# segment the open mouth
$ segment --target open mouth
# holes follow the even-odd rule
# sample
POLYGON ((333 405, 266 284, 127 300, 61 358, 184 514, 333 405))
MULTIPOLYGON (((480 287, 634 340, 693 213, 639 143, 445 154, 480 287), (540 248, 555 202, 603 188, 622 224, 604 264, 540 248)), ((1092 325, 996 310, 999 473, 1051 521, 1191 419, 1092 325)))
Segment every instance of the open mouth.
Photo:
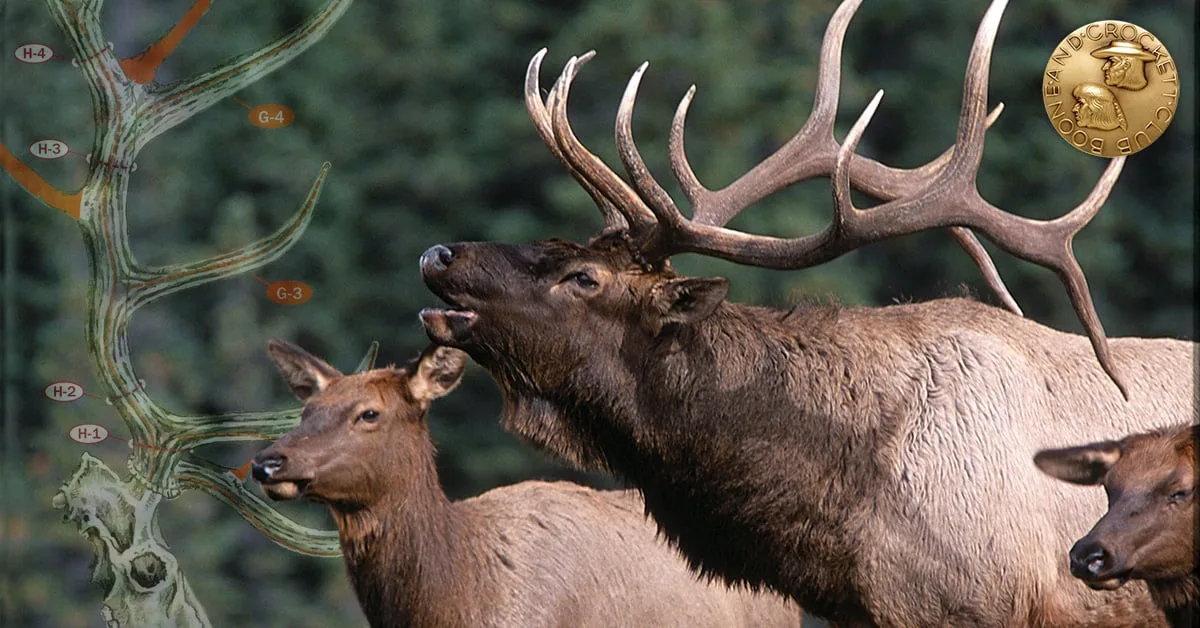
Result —
POLYGON ((294 500, 303 497, 309 486, 310 480, 304 479, 296 479, 294 480, 273 480, 261 483, 264 493, 273 500, 282 501, 294 500))
POLYGON ((477 313, 465 307, 460 306, 449 299, 443 296, 443 300, 451 307, 445 308, 425 308, 421 310, 419 316, 429 338, 434 342, 445 345, 459 345, 469 340, 471 330, 478 319, 477 313))

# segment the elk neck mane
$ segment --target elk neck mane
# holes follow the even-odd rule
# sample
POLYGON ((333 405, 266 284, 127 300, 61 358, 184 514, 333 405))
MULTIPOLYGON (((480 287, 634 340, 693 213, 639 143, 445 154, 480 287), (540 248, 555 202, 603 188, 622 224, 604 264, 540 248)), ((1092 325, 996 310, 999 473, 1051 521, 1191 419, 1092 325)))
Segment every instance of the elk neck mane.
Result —
MULTIPOLYGON (((1185 577, 1172 579, 1147 581, 1148 589, 1155 604, 1166 611, 1169 616, 1173 612, 1190 616, 1190 613, 1195 611, 1200 595, 1200 575, 1194 571, 1185 577)), ((1176 625, 1187 625, 1182 622, 1176 625)))
POLYGON ((528 377, 500 376, 505 399, 503 421, 506 428, 576 464, 610 471, 640 487, 665 536, 680 546, 694 568, 753 586, 803 579, 805 606, 818 613, 856 612, 844 593, 856 569, 856 546, 866 540, 865 522, 850 516, 878 497, 871 487, 888 486, 901 434, 931 390, 931 358, 923 352, 932 337, 951 328, 997 335, 1020 319, 992 306, 965 299, 942 299, 925 303, 877 308, 845 308, 831 304, 807 304, 784 311, 725 302, 706 320, 666 330, 647 346, 631 341, 621 348, 617 365, 598 359, 579 367, 565 385, 553 390, 538 389, 528 377), (782 543, 806 557, 808 578, 783 573, 773 558, 745 554, 758 537, 782 543), (768 488, 797 482, 812 489, 788 495, 768 488), (706 461, 698 478, 694 460, 706 461), (728 494, 742 495, 742 501, 725 499, 728 494), (718 525, 733 520, 738 526, 718 525))
MULTIPOLYGON (((878 374, 888 360, 899 361, 909 356, 920 332, 950 324, 963 325, 963 319, 1004 317, 1002 310, 967 299, 945 299, 917 305, 882 308, 844 308, 833 302, 805 303, 783 310, 724 302, 711 317, 692 325, 668 328, 648 345, 628 339, 620 349, 621 358, 616 365, 599 360, 579 367, 564 386, 546 387, 510 354, 489 354, 486 359, 504 394, 503 424, 512 431, 580 466, 614 472, 613 455, 627 449, 630 441, 645 445, 659 440, 661 423, 687 406, 721 407, 737 397, 739 388, 754 390, 770 378, 796 388, 789 400, 812 405, 808 408, 794 407, 800 414, 816 413, 833 419, 866 403, 879 403, 883 394, 899 404, 914 391, 866 389, 867 382, 880 382, 878 374), (870 331, 871 337, 850 335, 838 329, 845 320, 865 316, 872 316, 874 326, 854 325, 854 332, 870 331), (661 406, 652 401, 674 393, 691 395, 674 399, 675 405, 661 406), (739 377, 744 385, 731 388, 739 377)), ((709 411, 688 417, 692 432, 749 428, 753 426, 722 424, 718 413, 709 411)))

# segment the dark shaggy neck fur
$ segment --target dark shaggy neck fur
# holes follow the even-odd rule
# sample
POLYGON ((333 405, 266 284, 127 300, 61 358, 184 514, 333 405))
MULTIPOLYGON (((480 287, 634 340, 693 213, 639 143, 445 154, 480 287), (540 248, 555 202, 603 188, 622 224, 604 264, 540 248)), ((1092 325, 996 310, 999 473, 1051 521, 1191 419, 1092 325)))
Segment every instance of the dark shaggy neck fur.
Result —
MULTIPOLYGON (((846 516, 860 509, 861 487, 845 486, 844 479, 872 483, 879 474, 870 452, 887 452, 892 446, 885 440, 895 431, 886 420, 912 391, 898 390, 885 399, 859 382, 864 360, 840 342, 834 330, 842 313, 836 307, 811 307, 790 313, 726 303, 710 318, 697 325, 668 330, 647 347, 631 341, 622 347, 622 372, 596 371, 606 365, 594 362, 575 372, 568 386, 531 394, 524 375, 500 377, 507 392, 505 423, 531 440, 581 463, 611 469, 643 490, 648 507, 667 536, 679 545, 695 567, 758 587, 766 584, 799 598, 815 613, 848 621, 864 615, 856 600, 845 596, 854 586, 852 579, 859 524, 846 516), (762 550, 763 546, 794 547, 793 560, 762 550), (823 487, 811 493, 783 488, 797 485, 823 487), (848 413, 863 418, 856 425, 841 422, 848 413), (807 394, 783 398, 801 387, 807 394), (557 432, 545 427, 558 422, 557 432)), ((878 368, 888 368, 885 350, 871 357, 878 368)))
POLYGON ((1200 620, 1200 577, 1194 572, 1183 578, 1164 580, 1147 581, 1150 593, 1156 604, 1166 612, 1173 627, 1196 626, 1196 620, 1200 620))

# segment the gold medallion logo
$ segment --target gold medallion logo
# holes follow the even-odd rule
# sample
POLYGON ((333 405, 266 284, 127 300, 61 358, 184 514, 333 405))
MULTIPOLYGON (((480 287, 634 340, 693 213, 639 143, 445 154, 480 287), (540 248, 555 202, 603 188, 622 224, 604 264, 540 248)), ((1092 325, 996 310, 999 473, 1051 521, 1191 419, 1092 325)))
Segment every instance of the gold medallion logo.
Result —
POLYGON ((1169 52, 1151 33, 1131 23, 1108 20, 1091 23, 1073 32, 1063 39, 1048 61, 1043 80, 1043 98, 1047 113, 1056 131, 1073 146, 1086 153, 1106 157, 1132 154, 1144 149, 1160 137, 1174 117, 1179 93, 1177 71, 1169 52))

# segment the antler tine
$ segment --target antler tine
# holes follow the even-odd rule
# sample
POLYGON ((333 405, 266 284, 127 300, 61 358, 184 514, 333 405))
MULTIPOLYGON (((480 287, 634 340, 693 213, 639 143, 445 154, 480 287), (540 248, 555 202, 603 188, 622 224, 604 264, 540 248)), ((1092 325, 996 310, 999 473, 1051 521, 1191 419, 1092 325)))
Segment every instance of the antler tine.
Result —
POLYGON ((647 245, 647 259, 669 255, 667 239, 683 225, 685 219, 672 199, 650 173, 633 139, 632 132, 632 113, 641 79, 649 64, 644 62, 631 76, 619 105, 615 127, 618 154, 636 190, 652 211, 659 224, 654 242, 647 245))
MULTIPOLYGON (((979 230, 1010 254, 1053 270, 1063 283, 1100 364, 1127 400, 1128 392, 1115 365, 1084 276, 1072 250, 1072 239, 1096 214, 1108 196, 1122 168, 1125 157, 1113 159, 1086 199, 1078 206, 1058 219, 1048 221, 1034 220, 1011 214, 987 202, 978 193, 975 180, 982 155, 985 126, 984 115, 991 50, 1007 0, 993 0, 980 25, 969 59, 958 136, 954 152, 946 166, 939 171, 923 192, 912 198, 894 200, 864 211, 853 207, 849 194, 850 178, 848 161, 874 109, 874 101, 848 134, 835 163, 833 181, 837 236, 824 244, 835 255, 868 242, 942 226, 962 226, 979 230)), ((796 251, 798 257, 808 257, 813 251, 796 251)))
MULTIPOLYGON (((839 96, 840 76, 840 59, 844 37, 850 21, 862 0, 845 0, 831 17, 822 43, 813 108, 809 118, 799 131, 778 150, 741 177, 719 191, 710 190, 701 184, 688 163, 684 146, 684 129, 687 112, 695 92, 695 85, 690 89, 677 108, 670 132, 670 155, 673 171, 685 195, 694 207, 693 222, 702 225, 723 226, 745 208, 768 195, 802 180, 828 174, 832 159, 837 148, 833 130, 839 96)), ((882 190, 870 189, 871 194, 882 190)))
POLYGON ((961 227, 951 227, 949 230, 951 234, 980 270, 986 283, 1001 301, 1004 306, 1016 315, 1024 317, 1024 313, 1011 294, 1004 283, 993 261, 976 236, 971 230, 961 227))
POLYGON ((952 155, 944 171, 954 171, 961 167, 969 174, 972 187, 982 156, 985 130, 985 117, 991 55, 1000 21, 1008 0, 993 0, 980 22, 975 40, 969 55, 964 82, 963 97, 956 140, 952 155))
MULTIPOLYGON (((853 228, 857 221, 853 219, 864 211, 853 206, 850 190, 850 172, 847 166, 866 127, 873 116, 883 96, 883 90, 878 90, 849 131, 837 153, 831 178, 834 204, 834 219, 830 229, 835 237, 831 242, 839 245, 839 253, 843 250, 848 250, 858 243, 852 240, 856 232, 853 228)), ((880 207, 886 207, 893 203, 887 203, 880 207)))
MULTIPOLYGON (((603 216, 606 231, 627 229, 629 225, 616 205, 588 179, 584 172, 567 157, 554 134, 551 117, 542 99, 539 79, 542 62, 548 51, 543 47, 532 58, 528 67, 525 83, 525 101, 527 110, 542 141, 580 184, 597 205, 603 216)), ((595 51, 590 51, 579 57, 579 64, 585 63, 595 55, 595 51)), ((560 81, 561 76, 547 97, 547 101, 551 100, 560 81)))
MULTIPOLYGON (((692 223, 722 227, 746 207, 768 195, 805 179, 831 174, 838 147, 833 132, 840 82, 840 56, 847 27, 862 0, 845 0, 831 18, 822 42, 812 114, 802 128, 778 151, 722 190, 714 192, 700 183, 688 161, 684 144, 684 129, 688 110, 696 91, 694 84, 681 100, 672 122, 669 143, 672 168, 682 189, 694 208, 692 223)), ((953 157, 953 146, 931 162, 912 170, 893 169, 858 155, 851 155, 852 182, 855 186, 883 200, 890 200, 921 189, 953 157)), ((1005 286, 991 259, 974 234, 967 229, 952 227, 951 234, 981 271, 986 282, 1007 308, 1019 315, 1023 313, 1005 286)), ((1003 111, 1000 103, 987 118, 985 127, 990 127, 1003 111)))
MULTIPOLYGON (((577 74, 580 64, 591 58, 590 53, 582 58, 571 57, 548 97, 551 126, 556 145, 570 165, 578 170, 577 180, 586 181, 597 189, 599 193, 623 219, 631 236, 638 241, 644 240, 657 230, 655 216, 638 195, 629 185, 584 146, 575 135, 568 120, 566 108, 571 84, 577 74)), ((609 220, 606 213, 606 228, 621 228, 621 224, 609 220)), ((601 210, 605 212, 605 206, 601 204, 601 210)))
MULTIPOLYGON (((580 184, 594 201, 603 215, 606 230, 615 229, 624 229, 629 226, 619 211, 583 174, 566 156, 557 142, 552 128, 550 115, 541 97, 540 78, 541 63, 548 51, 543 47, 532 58, 528 67, 525 82, 525 98, 526 108, 542 141, 580 184)), ((583 63, 594 55, 594 51, 590 51, 581 57, 583 63)))

